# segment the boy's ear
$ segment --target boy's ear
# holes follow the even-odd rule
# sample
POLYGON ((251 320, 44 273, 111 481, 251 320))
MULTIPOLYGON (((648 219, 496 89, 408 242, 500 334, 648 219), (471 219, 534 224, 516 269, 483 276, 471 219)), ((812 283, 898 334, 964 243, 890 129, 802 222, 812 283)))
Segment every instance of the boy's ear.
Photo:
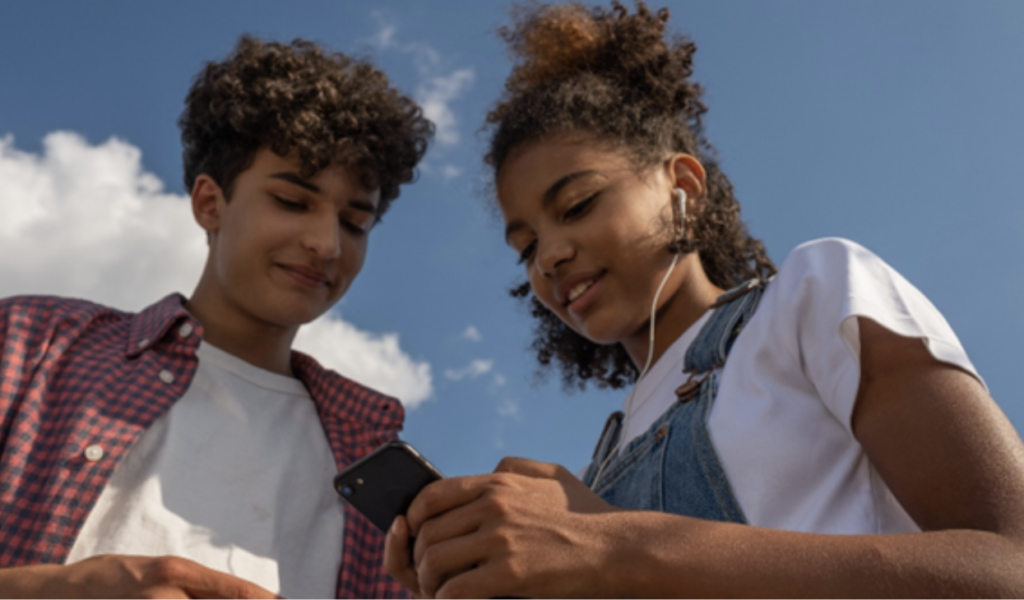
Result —
POLYGON ((220 209, 222 205, 223 193, 219 185, 208 174, 201 174, 196 179, 191 194, 191 199, 193 214, 197 223, 209 234, 219 230, 220 220, 220 209))

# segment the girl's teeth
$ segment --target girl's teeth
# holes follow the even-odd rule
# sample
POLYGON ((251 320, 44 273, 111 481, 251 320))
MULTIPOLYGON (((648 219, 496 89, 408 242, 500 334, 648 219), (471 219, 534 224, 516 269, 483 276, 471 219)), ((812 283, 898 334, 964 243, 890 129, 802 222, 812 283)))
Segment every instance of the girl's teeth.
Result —
POLYGON ((593 281, 589 281, 580 284, 573 288, 570 292, 568 296, 569 302, 573 301, 577 298, 584 292, 592 285, 593 281))

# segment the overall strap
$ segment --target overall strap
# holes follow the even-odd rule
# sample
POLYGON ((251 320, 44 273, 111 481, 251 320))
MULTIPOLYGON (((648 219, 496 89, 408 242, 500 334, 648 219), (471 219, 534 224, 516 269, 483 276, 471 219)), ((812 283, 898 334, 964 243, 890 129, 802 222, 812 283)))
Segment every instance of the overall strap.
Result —
MULTIPOLYGON (((711 307, 715 311, 690 345, 684 359, 684 373, 690 373, 690 379, 676 390, 679 401, 685 403, 695 398, 710 375, 717 368, 723 365, 736 338, 753 315, 768 282, 757 279, 752 279, 722 294, 711 307)), ((623 411, 615 411, 608 417, 592 456, 594 464, 602 464, 617 447, 622 428, 624 415, 623 411)))
POLYGON ((768 282, 757 279, 752 279, 722 294, 711 307, 715 310, 689 347, 685 355, 683 372, 690 374, 690 379, 675 391, 680 402, 686 402, 695 398, 701 386, 714 371, 724 365, 733 344, 746 324, 753 317, 768 282))

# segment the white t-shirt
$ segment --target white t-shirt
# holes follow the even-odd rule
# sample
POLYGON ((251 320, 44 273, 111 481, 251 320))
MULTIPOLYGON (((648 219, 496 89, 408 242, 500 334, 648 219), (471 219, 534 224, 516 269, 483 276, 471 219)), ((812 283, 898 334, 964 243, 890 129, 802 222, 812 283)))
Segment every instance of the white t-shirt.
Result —
MULTIPOLYGON (((980 379, 955 334, 940 313, 922 294, 880 258, 853 242, 836 238, 811 241, 793 250, 764 294, 756 313, 737 339, 719 377, 719 390, 709 418, 710 436, 739 503, 751 525, 795 531, 840 534, 875 534, 919 531, 918 527, 902 508, 869 461, 852 431, 852 414, 859 383, 860 344, 857 317, 866 317, 902 336, 921 338, 936 359, 957 366, 980 379)), ((676 400, 675 389, 689 378, 681 373, 685 354, 710 312, 684 333, 659 359, 637 387, 622 445, 648 429, 676 400)))
POLYGON ((66 562, 70 563, 99 554, 175 555, 248 580, 289 598, 334 597, 341 557, 344 521, 341 502, 330 484, 337 468, 311 398, 301 381, 260 369, 203 342, 198 349, 199 366, 187 393, 145 433, 119 465, 84 524, 66 562))

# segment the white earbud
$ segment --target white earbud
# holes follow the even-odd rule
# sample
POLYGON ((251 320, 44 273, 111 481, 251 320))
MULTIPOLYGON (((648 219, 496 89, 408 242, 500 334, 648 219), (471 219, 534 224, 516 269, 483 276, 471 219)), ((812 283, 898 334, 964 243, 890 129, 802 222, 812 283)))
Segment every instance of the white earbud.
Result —
POLYGON ((685 189, 676 186, 675 191, 678 201, 679 207, 681 228, 685 228, 686 205, 687 195, 685 189))

